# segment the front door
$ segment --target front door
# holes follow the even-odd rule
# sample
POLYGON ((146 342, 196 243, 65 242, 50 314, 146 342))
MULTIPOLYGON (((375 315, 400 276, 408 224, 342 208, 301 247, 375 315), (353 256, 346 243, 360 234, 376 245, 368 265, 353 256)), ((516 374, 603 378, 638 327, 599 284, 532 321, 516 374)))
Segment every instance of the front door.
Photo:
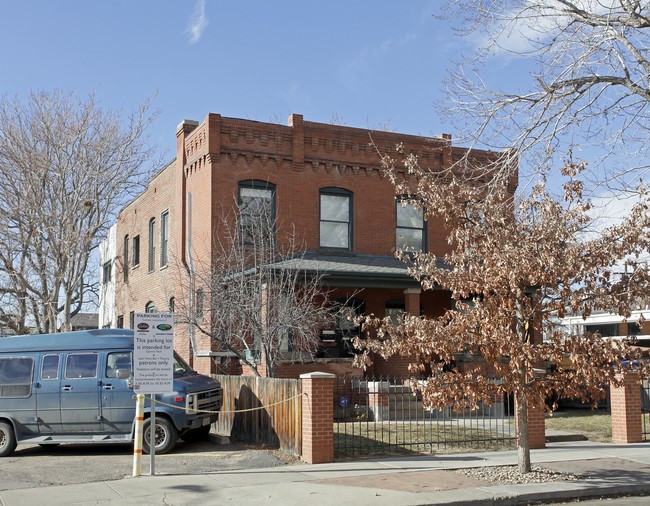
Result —
POLYGON ((89 433, 102 433, 102 417, 100 396, 99 361, 99 354, 94 352, 76 352, 66 354, 65 359, 63 375, 61 382, 61 422, 63 432, 68 434, 89 433))

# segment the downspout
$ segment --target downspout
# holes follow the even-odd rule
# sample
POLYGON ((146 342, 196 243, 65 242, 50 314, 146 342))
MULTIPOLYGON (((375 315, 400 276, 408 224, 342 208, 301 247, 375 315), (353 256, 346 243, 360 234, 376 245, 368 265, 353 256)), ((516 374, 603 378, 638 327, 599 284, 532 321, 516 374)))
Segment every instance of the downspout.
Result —
POLYGON ((192 213, 192 199, 191 192, 187 192, 187 214, 186 212, 187 231, 186 235, 187 239, 187 256, 189 265, 190 281, 189 307, 190 315, 190 326, 189 333, 190 341, 194 355, 198 357, 211 357, 216 354, 210 350, 199 350, 196 341, 194 320, 195 316, 195 269, 193 260, 192 241, 192 223, 191 219, 192 213))

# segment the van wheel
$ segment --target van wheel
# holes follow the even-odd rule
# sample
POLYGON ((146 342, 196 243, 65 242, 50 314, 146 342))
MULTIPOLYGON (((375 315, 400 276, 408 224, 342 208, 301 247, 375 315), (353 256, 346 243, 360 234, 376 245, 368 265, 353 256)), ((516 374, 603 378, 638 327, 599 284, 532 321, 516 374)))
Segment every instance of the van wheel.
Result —
POLYGON ((11 455, 15 449, 17 444, 15 434, 12 425, 6 422, 0 422, 0 457, 3 457, 11 455))
MULTIPOLYGON (((178 432, 172 422, 171 422, 165 418, 157 417, 155 424, 155 450, 156 454, 163 454, 172 450, 177 442, 178 436, 178 432)), ((147 454, 150 453, 151 429, 151 418, 149 418, 144 421, 143 430, 143 452, 147 454)))

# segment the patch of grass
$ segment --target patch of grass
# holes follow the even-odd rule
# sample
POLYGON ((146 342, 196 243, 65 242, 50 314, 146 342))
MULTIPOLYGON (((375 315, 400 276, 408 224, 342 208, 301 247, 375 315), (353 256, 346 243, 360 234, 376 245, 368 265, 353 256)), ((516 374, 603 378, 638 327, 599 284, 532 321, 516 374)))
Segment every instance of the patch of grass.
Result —
POLYGON ((514 433, 510 434, 444 423, 418 422, 373 422, 369 423, 334 423, 334 447, 335 457, 339 459, 361 456, 372 456, 455 453, 459 452, 488 451, 514 447, 514 433))
POLYGON ((564 431, 583 435, 592 441, 605 442, 611 442, 612 435, 611 422, 611 415, 601 410, 578 409, 556 413, 552 416, 547 416, 545 422, 546 429, 564 431))

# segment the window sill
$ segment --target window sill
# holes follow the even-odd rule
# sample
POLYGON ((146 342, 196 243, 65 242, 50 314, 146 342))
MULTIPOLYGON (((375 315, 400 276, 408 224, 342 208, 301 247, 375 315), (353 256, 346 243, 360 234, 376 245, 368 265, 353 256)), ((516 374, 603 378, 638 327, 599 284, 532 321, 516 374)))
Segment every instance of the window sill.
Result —
POLYGON ((357 256, 356 252, 352 250, 344 249, 330 248, 326 248, 320 247, 316 252, 323 255, 347 256, 357 256))

